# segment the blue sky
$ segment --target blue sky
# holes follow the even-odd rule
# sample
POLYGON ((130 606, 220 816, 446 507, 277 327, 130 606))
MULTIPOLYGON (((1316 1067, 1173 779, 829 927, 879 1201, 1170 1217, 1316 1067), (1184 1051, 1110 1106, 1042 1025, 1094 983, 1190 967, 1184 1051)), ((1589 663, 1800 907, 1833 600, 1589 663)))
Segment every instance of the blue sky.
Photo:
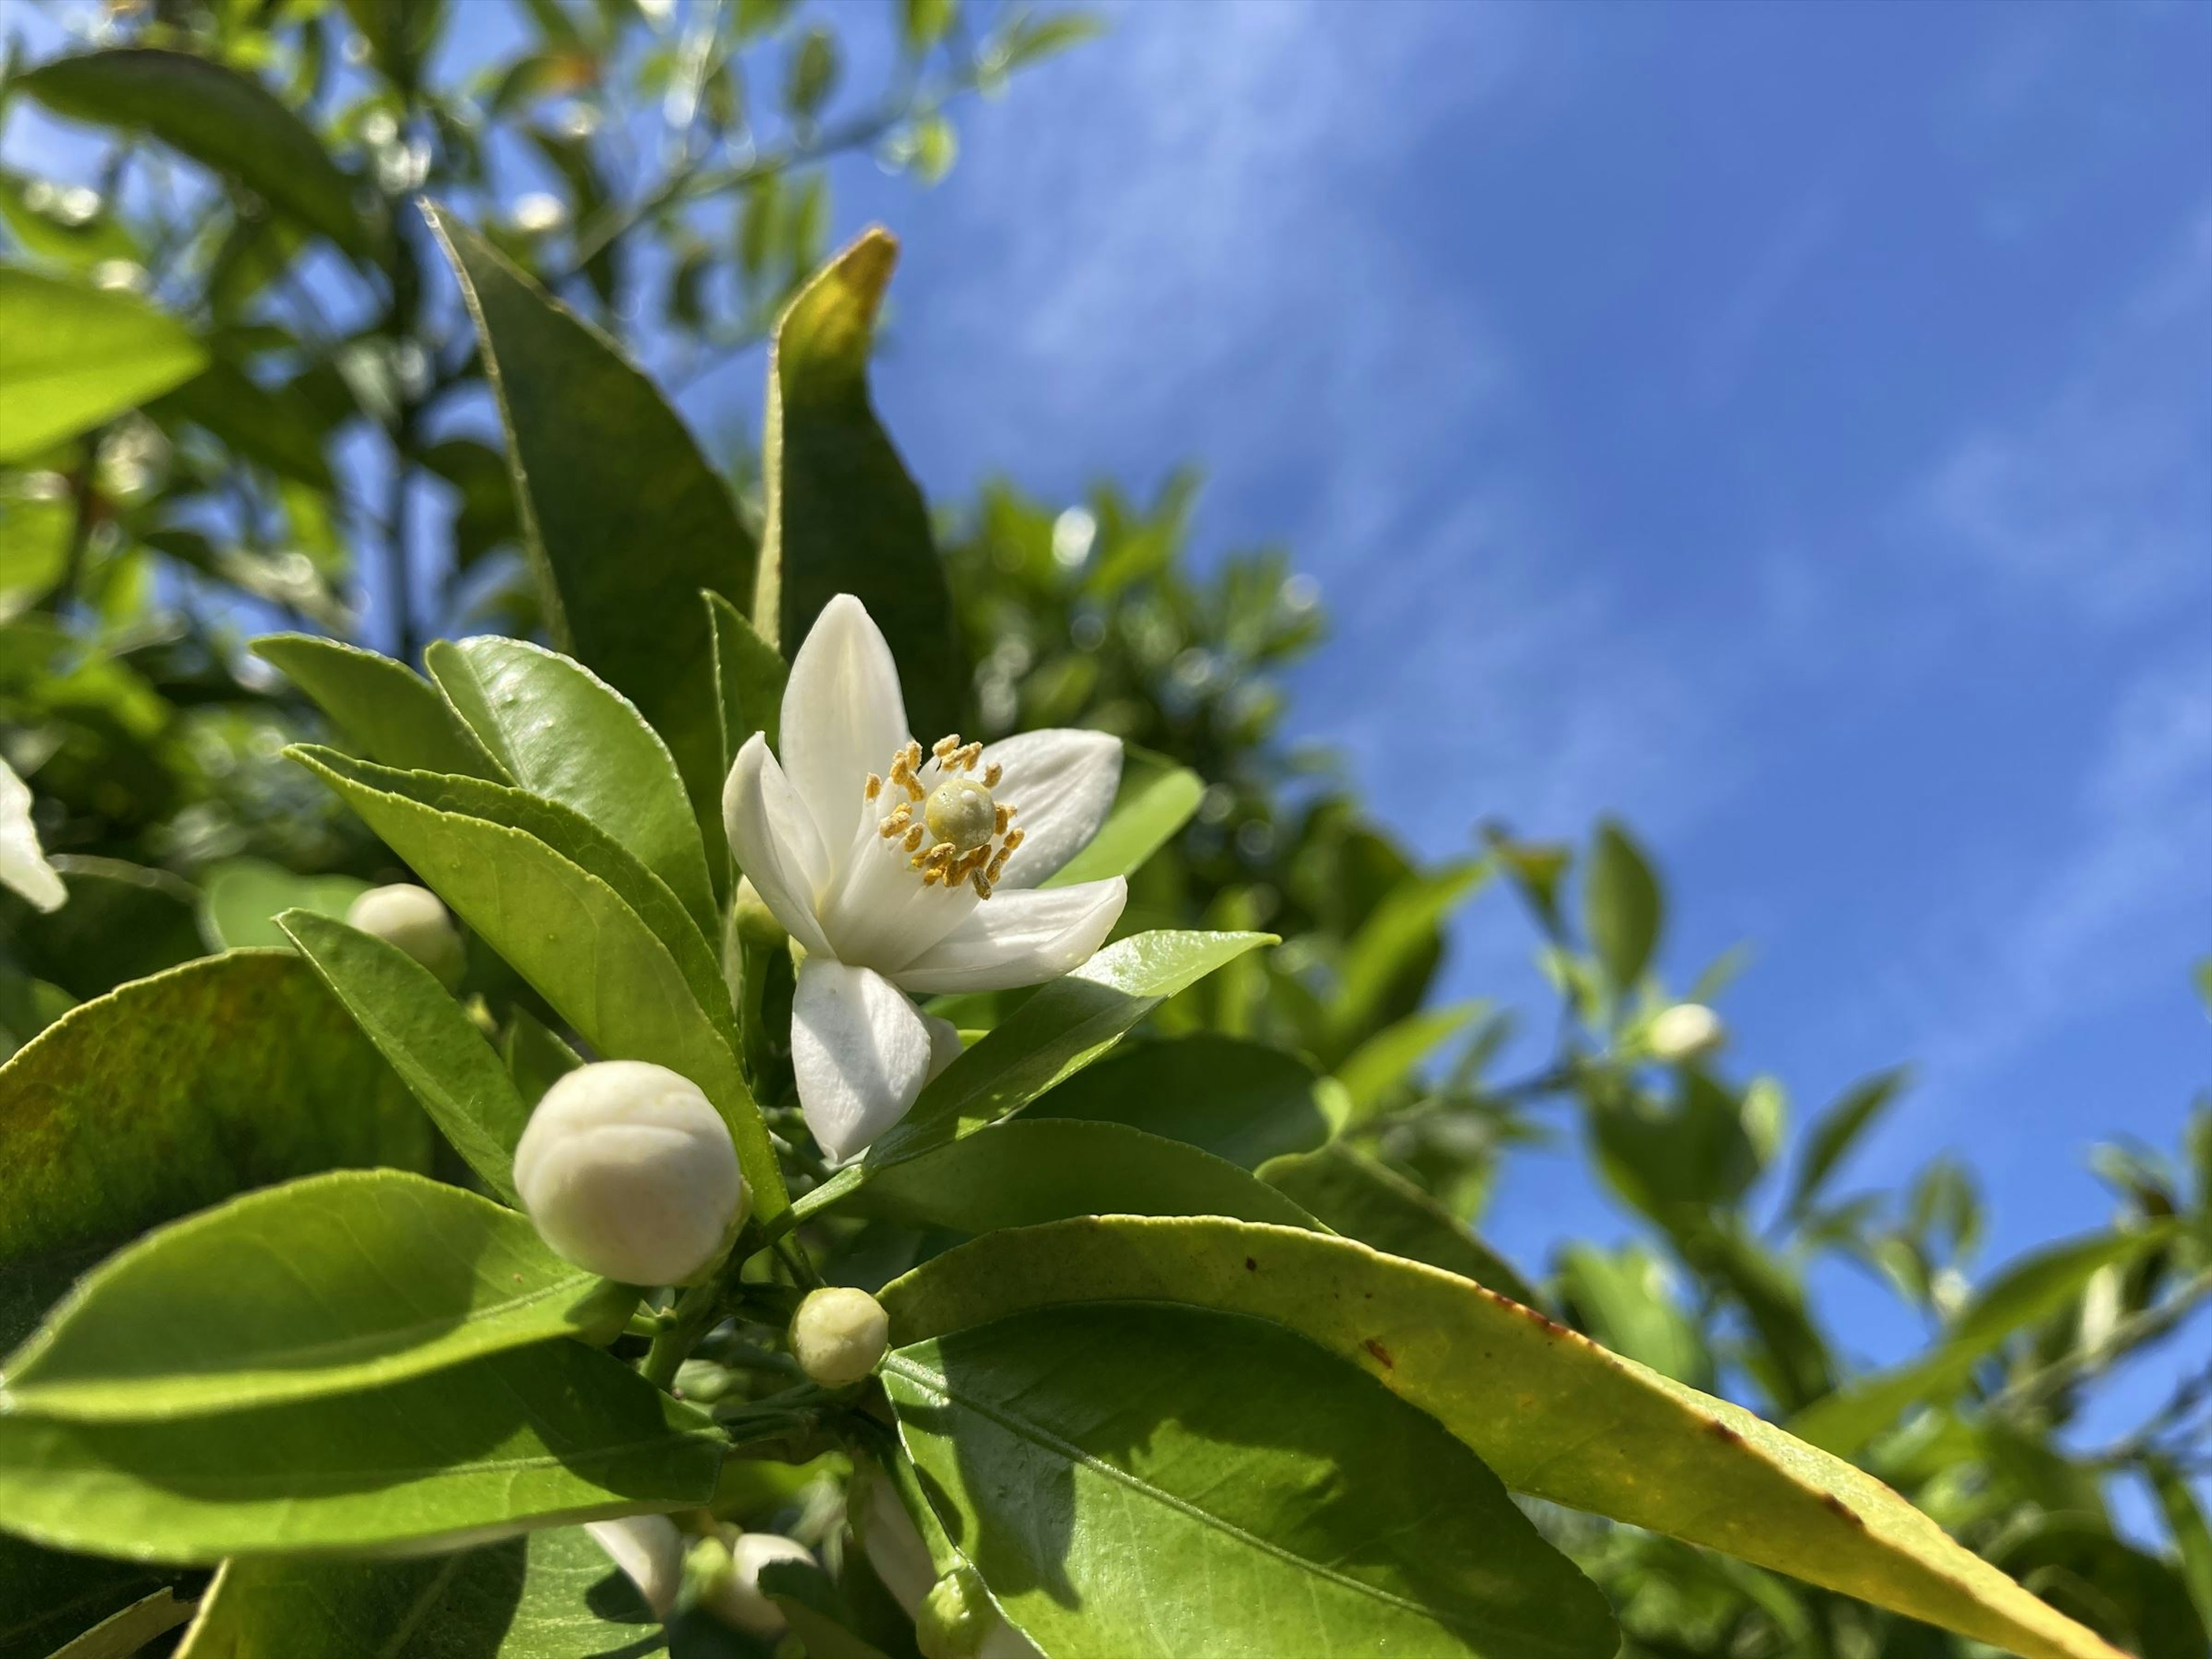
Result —
MULTIPOLYGON (((1185 459, 1206 467, 1202 545, 1284 541, 1322 583, 1337 635, 1298 686, 1297 731, 1342 749, 1384 818, 1431 854, 1462 848, 1478 817, 1574 836, 1604 809, 1626 813, 1667 865, 1680 917, 1667 958, 1678 980, 1744 938, 1759 957, 1726 1001, 1741 1063, 1780 1073, 1802 1114, 1868 1070, 1911 1057, 1922 1081, 1852 1170, 1875 1182, 1955 1147, 1983 1171, 2000 1250, 2101 1221, 2107 1206, 2082 1163, 2093 1140, 2122 1132, 2172 1148, 2190 1096, 2212 1079, 2212 1036, 2187 970, 2212 945, 2212 9, 2201 6, 1452 5, 1125 5, 1110 39, 1036 72, 1005 101, 963 109, 961 166, 927 194, 858 167, 841 179, 842 228, 878 216, 905 237, 894 352, 878 378, 885 413, 929 491, 951 499, 994 472, 1069 499, 1094 475, 1146 489, 1185 459)), ((1566 1160, 1535 1159, 1501 1194, 1492 1231, 1530 1259, 1570 1228, 1609 1226, 1566 1160)), ((1496 893, 1467 914, 1449 971, 1452 992, 1537 996, 1518 915, 1496 893)), ((750 365, 691 394, 702 422, 757 404, 750 365)), ((1875 1352, 1910 1340, 1886 1320, 1863 1331, 1875 1352)))
MULTIPOLYGON (((926 489, 951 501, 995 473, 1068 501, 1101 476, 1144 492, 1185 460, 1206 467, 1201 547, 1284 542, 1321 581, 1337 633, 1298 684, 1295 732, 1340 748, 1384 820, 1431 855, 1462 850, 1480 817, 1566 837, 1617 809, 1664 861, 1679 917, 1665 960, 1678 982, 1738 939, 1759 956, 1725 1001, 1738 1062, 1786 1079, 1802 1116, 1869 1070, 1911 1058, 1921 1082, 1851 1168, 1864 1182, 1894 1182, 1940 1150, 1965 1152, 1988 1183, 1996 1254, 2100 1221, 2107 1206, 2082 1161, 2093 1140, 2124 1133, 2171 1149, 2189 1097, 2212 1079, 2212 1036, 2187 970, 2212 945, 2212 8, 2186 1, 2022 5, 1151 3, 1109 5, 1111 36, 1024 76, 1007 99, 960 106, 961 164, 930 191, 856 161, 839 168, 838 234, 880 219, 907 246, 878 398, 926 489)), ((1563 1235, 1620 1231, 1568 1158, 1531 1158, 1503 1189, 1488 1230, 1532 1266, 1563 1235)), ((1447 989, 1540 1005, 1525 925, 1503 893, 1490 893, 1460 924, 1447 989)), ((757 356, 690 387, 684 406, 703 431, 751 425, 760 402, 757 356)), ((1878 1294, 1842 1279, 1826 1288, 1864 1352, 1894 1354, 1913 1340, 1878 1294)))

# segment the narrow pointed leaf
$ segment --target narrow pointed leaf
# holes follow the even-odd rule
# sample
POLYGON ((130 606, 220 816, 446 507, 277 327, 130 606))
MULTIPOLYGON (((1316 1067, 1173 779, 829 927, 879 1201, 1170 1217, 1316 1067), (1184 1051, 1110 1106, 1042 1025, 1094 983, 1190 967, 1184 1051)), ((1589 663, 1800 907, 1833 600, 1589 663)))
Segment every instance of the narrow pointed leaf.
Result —
POLYGON ((1115 1659, 1134 1653, 1204 1654, 1230 1659, 1360 1653, 1512 1659, 1611 1659, 1620 1638, 1602 1595, 1518 1512, 1495 1475, 1433 1421, 1340 1359, 1267 1321, 1191 1308, 1096 1305, 1045 1308, 902 1347, 886 1358, 882 1379, 940 1517, 1010 1619, 1056 1659, 1115 1659))
POLYGON ((1784 1214, 1802 1216, 1811 1206, 1831 1176, 1886 1109, 1905 1089, 1910 1075, 1906 1068, 1899 1067, 1879 1073, 1855 1085, 1808 1126, 1784 1214))
POLYGON ((1879 1480, 1734 1406, 1664 1378, 1473 1282, 1327 1235, 1224 1220, 1105 1218, 990 1234, 935 1258, 880 1293, 902 1348, 1042 1306, 1079 1302, 1158 1302, 1249 1314, 1283 1325, 1358 1365, 1471 1447, 1510 1488, 1720 1551, 2037 1659, 2120 1659, 2115 1650, 1968 1551, 1879 1480))
POLYGON ((65 1650, 67 1643, 166 1589, 182 1575, 176 1570, 112 1559, 52 1552, 0 1534, 0 1659, 46 1659, 65 1650))
POLYGON ((1392 1024, 1365 1040, 1335 1067, 1335 1076, 1346 1091, 1349 1124, 1358 1125, 1369 1120, 1393 1100, 1396 1091, 1428 1056, 1488 1008, 1486 1001, 1475 1000, 1423 1010, 1392 1024))
POLYGON ((663 1394, 622 1363, 574 1342, 559 1341, 499 1354, 372 1392, 243 1410, 177 1422, 77 1423, 25 1414, 0 1414, 0 1527, 52 1547, 118 1552, 144 1560, 210 1564, 233 1554, 435 1548, 438 1540, 705 1504, 713 1493, 726 1441, 709 1419, 663 1394))
POLYGON ((580 665, 526 641, 481 637, 433 644, 426 653, 429 669, 448 702, 519 787, 572 808, 617 842, 669 887, 709 937, 718 929, 718 916, 698 827, 672 755, 629 701, 580 665))
POLYGON ((292 678, 367 759, 397 768, 509 781, 428 682, 404 665, 371 651, 313 635, 283 633, 254 640, 253 653, 292 678))
POLYGON ((936 551, 925 501, 872 410, 866 369, 878 310, 898 254, 896 240, 875 228, 836 256, 798 293, 778 321, 770 348, 763 445, 767 514, 752 618, 768 643, 793 653, 828 600, 842 592, 858 596, 891 644, 912 725, 925 738, 955 729, 968 684, 949 590, 936 551))
POLYGON ((713 870, 725 868, 720 830, 721 739, 709 621, 697 597, 703 588, 749 605, 755 583, 755 550, 727 489, 667 402, 606 337, 560 305, 473 233, 435 207, 427 211, 459 279, 501 411, 525 543, 545 590, 554 642, 623 693, 667 744, 684 778, 713 870))
POLYGON ((0 1402, 8 1409, 81 1421, 152 1420, 362 1391, 554 1337, 611 1338, 636 1304, 635 1291, 610 1284, 553 1255, 523 1215, 459 1188, 397 1170, 330 1172, 247 1195, 152 1231, 88 1274, 7 1364, 0 1402))
POLYGON ((1608 819, 1599 826, 1585 885, 1585 921, 1587 932, 1617 994, 1625 994, 1633 988, 1652 958, 1662 922, 1662 898, 1657 879, 1640 849, 1622 826, 1608 819))
POLYGON ((788 670, 782 656, 761 636, 742 613, 720 594, 705 593, 714 633, 715 678, 722 720, 725 773, 748 738, 756 731, 763 732, 772 749, 779 745, 781 706, 788 670))

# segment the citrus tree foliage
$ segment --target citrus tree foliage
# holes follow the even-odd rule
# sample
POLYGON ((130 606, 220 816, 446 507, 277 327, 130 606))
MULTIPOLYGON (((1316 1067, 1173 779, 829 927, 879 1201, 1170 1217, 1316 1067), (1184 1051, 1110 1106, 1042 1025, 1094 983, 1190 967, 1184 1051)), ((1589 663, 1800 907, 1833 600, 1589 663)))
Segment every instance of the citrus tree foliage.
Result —
MULTIPOLYGON (((1893 1194, 1848 1190, 1850 1154, 1910 1085, 1887 1070, 1792 1124, 1783 1084, 1737 1064, 1710 1014, 1729 968, 1667 985, 1665 886, 1626 826, 1557 846, 1487 824, 1462 858, 1429 864, 1393 842, 1324 763, 1282 745, 1280 672, 1322 636, 1317 596, 1275 555, 1188 561, 1185 486, 1054 510, 1005 487, 935 523, 867 400, 866 362, 896 249, 873 233, 815 270, 802 237, 748 300, 706 260, 700 350, 775 325, 757 459, 719 469, 593 320, 622 327, 626 257, 702 233, 677 204, 743 199, 839 138, 817 88, 836 60, 804 15, 748 4, 673 18, 532 8, 538 44, 452 88, 436 73, 434 8, 166 15, 120 54, 34 67, 12 93, 130 128, 125 169, 191 161, 224 182, 182 197, 177 250, 273 238, 276 291, 341 292, 288 262, 343 261, 386 303, 404 243, 410 320, 351 337, 390 372, 403 343, 495 395, 497 425, 464 440, 362 408, 319 429, 327 476, 303 478, 171 398, 211 374, 271 396, 359 372, 311 353, 287 309, 220 313, 165 284, 213 264, 154 258, 166 207, 74 215, 23 183, 11 274, 10 523, 63 525, 60 562, 8 620, 9 757, 31 779, 70 896, 51 915, 9 903, 0 1075, 0 1655, 241 1654, 988 1654, 2019 1655, 2195 1659, 2212 1611, 2202 1370, 2124 1416, 2101 1396, 2119 1362, 2166 1344, 2212 1293, 2212 1120, 2199 1108, 2178 1152, 2108 1149, 2109 1228, 1987 1264, 1971 1172, 1942 1162, 1893 1194), (725 833, 724 777, 801 771, 825 707, 792 668, 842 592, 879 625, 914 732, 999 742, 1048 727, 1120 737, 1119 781, 1094 835, 976 908, 1128 884, 1103 948, 1023 989, 927 991, 870 1019, 937 1021, 955 1043, 855 1158, 825 1158, 804 984, 868 953, 777 902, 779 842, 725 833), (237 651, 244 572, 319 505, 343 560, 362 543, 327 449, 344 430, 405 446, 477 442, 501 516, 471 578, 410 612, 451 639, 378 656, 312 605, 237 651), (679 1285, 621 1284, 576 1260, 524 1136, 587 1060, 663 1067, 750 1194, 742 1226, 679 1285), (562 125, 570 97, 617 112, 694 82, 677 159, 596 201, 565 172, 562 228, 495 216, 483 123, 562 125), (1479 1231, 1515 1146, 1546 1136, 1579 1145, 1634 1221, 1637 1243, 1510 1262, 1479 1231), (1449 920, 1472 902, 1520 904, 1559 999, 1553 1044, 1522 1070, 1503 1010, 1431 998, 1449 920), (1875 1273, 1931 1333, 1915 1358, 1873 1369, 1808 1289, 1832 1263, 1875 1273), (355 908, 368 882, 406 873, 434 888, 460 924, 447 955, 355 908), (788 132, 732 146, 756 53, 786 77, 788 132), (163 272, 149 296, 94 283, 67 231, 132 240, 100 253, 163 272), (207 495, 206 568, 161 541, 207 495), (873 1293, 824 1328, 802 1299, 825 1283, 873 1293)), ((964 34, 953 7, 911 5, 898 26, 949 94, 1055 36, 1035 17, 964 34)), ((882 122, 915 164, 944 152, 925 90, 882 122)))

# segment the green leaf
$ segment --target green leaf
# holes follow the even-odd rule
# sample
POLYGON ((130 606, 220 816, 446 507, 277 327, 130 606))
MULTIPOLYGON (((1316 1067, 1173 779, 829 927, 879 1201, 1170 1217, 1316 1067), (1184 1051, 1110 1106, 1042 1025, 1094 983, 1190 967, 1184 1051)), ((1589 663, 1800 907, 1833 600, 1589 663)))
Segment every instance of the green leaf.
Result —
POLYGON ((0 1534, 0 1659, 49 1659, 74 1638, 155 1595, 162 1593, 179 1575, 173 1571, 138 1563, 55 1553, 0 1534))
POLYGON ((1469 1228, 1411 1182, 1351 1146, 1335 1143, 1313 1152, 1277 1158, 1260 1168, 1260 1179, 1278 1189, 1333 1231, 1395 1255, 1425 1263, 1489 1287, 1528 1307, 1539 1306, 1539 1297, 1516 1270, 1475 1236, 1469 1228))
POLYGON ((101 995, 125 981, 146 977, 198 957, 206 951, 198 915, 198 894, 189 884, 164 871, 103 858, 58 854, 52 861, 69 887, 70 901, 60 909, 43 915, 11 896, 0 899, 0 926, 9 931, 27 967, 81 1000, 101 995))
POLYGON ((1111 1121, 1189 1144, 1247 1170, 1255 1170, 1271 1158, 1318 1148, 1330 1137, 1330 1118, 1319 1097, 1323 1083, 1308 1063, 1288 1053, 1242 1039, 1203 1033, 1133 1046, 1070 1079, 1036 1102, 1028 1116, 1111 1121))
POLYGON ((14 268, 0 267, 0 462, 21 461, 154 398, 202 371, 208 360, 204 349, 180 323, 129 293, 107 291, 14 268))
POLYGON ((2067 1514, 2039 1516, 2008 1532, 1992 1552, 1998 1565, 2089 1622, 2139 1659, 2195 1659, 2212 1650, 2206 1623, 2197 1612, 2182 1577, 2169 1562, 2130 1546, 2094 1516, 2067 1514))
MULTIPOLYGON (((527 831, 410 799, 397 787, 488 801, 504 794, 526 804, 535 799, 471 781, 390 773, 328 752, 290 750, 345 797, 367 823, 605 1057, 639 1059, 665 1066, 698 1084, 730 1127, 757 1216, 771 1218, 787 1205, 772 1145, 740 1073, 727 1030, 726 992, 720 1021, 702 1005, 700 990, 666 942, 599 870, 588 869, 527 831)), ((672 898, 668 905, 684 927, 692 927, 672 898)), ((567 810, 539 802, 542 817, 567 810)))
POLYGON ((2136 1231, 2094 1234, 2039 1250, 2013 1264, 1965 1307, 1934 1351, 1897 1369, 1860 1379, 1799 1412, 1789 1424, 1794 1435, 1844 1456, 1855 1452, 1915 1403, 1950 1395, 1967 1381, 1978 1364, 2017 1331, 2043 1321, 2077 1297, 2102 1267, 2134 1261, 2145 1250, 2169 1240, 2175 1229, 2170 1225, 2153 1225, 2136 1231))
POLYGON ((179 1601, 171 1589, 163 1588, 114 1613, 52 1655, 52 1659, 128 1659, 156 1638, 185 1623, 195 1613, 196 1602, 179 1601))
POLYGON ((155 414, 187 418, 205 428, 237 453, 314 489, 328 492, 336 488, 323 446, 329 428, 311 398, 295 386, 264 387, 231 364, 218 361, 160 400, 155 414))
POLYGON ((725 770, 733 763, 738 750, 756 730, 763 733, 772 750, 779 744, 781 706, 788 670, 780 653, 761 638, 750 622, 721 595, 709 592, 705 595, 713 627, 716 689, 721 713, 725 770))
POLYGON ((213 866, 204 874, 202 907, 203 924, 210 949, 284 945, 289 940, 274 919, 279 913, 295 908, 341 919, 370 884, 346 874, 307 877, 258 858, 228 860, 213 866))
POLYGON ((495 1196, 519 1206, 512 1178, 513 1152, 527 1122, 528 1109, 506 1066, 460 1006, 431 973, 398 947, 325 916, 293 911, 279 918, 279 925, 416 1097, 457 1152, 495 1196))
POLYGON ((1673 1299, 1664 1265, 1650 1250, 1633 1243, 1615 1253, 1580 1243, 1568 1246, 1559 1259, 1562 1294, 1577 1313, 1584 1328, 1604 1346, 1693 1388, 1710 1388, 1713 1380, 1712 1360, 1699 1330, 1673 1299))
POLYGON ((1645 857, 1623 826, 1610 819, 1601 822, 1596 834, 1585 884, 1585 927, 1618 996, 1636 986, 1651 959, 1662 923, 1662 898, 1658 881, 1645 857))
POLYGON ((1746 1121, 1743 1102, 1706 1073, 1692 1069, 1681 1073, 1677 1099, 1665 1109, 1644 1097, 1601 1095, 1591 1102, 1585 1121, 1601 1172, 1625 1200, 1663 1226, 1680 1231, 1711 1210, 1732 1206, 1743 1196, 1759 1171, 1759 1160, 1746 1121))
POLYGON ((635 855, 678 896, 708 938, 718 931, 719 919, 700 836, 681 777, 665 744, 626 699, 580 665, 527 641, 478 637, 432 644, 426 653, 429 672, 451 705, 519 787, 574 809, 635 855))
POLYGON ((721 738, 710 625, 697 596, 705 588, 743 605, 755 587, 755 550, 728 491, 675 412, 611 341, 562 307, 441 209, 428 211, 461 283, 501 412, 526 545, 540 577, 555 645, 592 669, 630 701, 666 744, 685 782, 712 870, 723 869, 721 738))
POLYGON ((1149 750, 1125 744, 1121 782, 1111 812, 1093 839, 1042 885, 1057 886, 1133 873, 1178 832, 1195 811, 1206 786, 1197 774, 1149 750))
POLYGON ((56 59, 18 76, 15 84, 56 112, 74 118, 150 134, 191 158, 233 179, 357 258, 368 258, 375 241, 353 203, 355 184, 339 169, 307 125, 257 82, 206 58, 166 50, 125 46, 56 59))
POLYGON ((937 556, 925 501, 873 411, 867 387, 867 363, 878 307, 897 257, 896 240, 875 228, 838 255, 796 294, 776 325, 771 346, 763 443, 766 519, 752 617, 765 640, 791 653, 828 600, 842 592, 858 596, 891 645, 912 726, 926 736, 955 730, 969 684, 945 574, 937 556))
POLYGON ((1423 1010, 1389 1024, 1364 1041, 1337 1066, 1334 1074, 1346 1093, 1349 1127, 1364 1123, 1391 1103, 1398 1090, 1430 1054, 1491 1006, 1485 1000, 1474 1000, 1423 1010))
POLYGON ((1489 878, 1491 866, 1480 861, 1468 861, 1409 877, 1389 890, 1348 944, 1340 969, 1337 994, 1329 1004, 1320 1058, 1328 1065, 1339 1063, 1363 1042, 1407 1013, 1417 1004, 1440 950, 1439 931, 1444 920, 1489 878))
POLYGON ((1190 1308, 1097 1305, 1036 1309, 987 1326, 901 1346, 881 1371, 904 1437, 949 1534, 980 1571, 1007 1616, 1056 1659, 1112 1659, 1138 1652, 1239 1656, 1364 1652, 1510 1659, 1611 1659, 1620 1639, 1603 1596, 1519 1512, 1493 1474, 1435 1423, 1349 1365, 1266 1321, 1190 1308))
POLYGON ((1855 1084, 1808 1126, 1784 1214, 1792 1217, 1802 1216, 1817 1198, 1825 1183, 1886 1107, 1900 1094, 1911 1079, 1908 1068, 1897 1067, 1875 1074, 1855 1084))
POLYGON ((659 1647, 660 1629, 635 1587, 583 1528, 558 1527, 454 1555, 395 1561, 351 1562, 255 1557, 234 1559, 222 1569, 179 1659, 359 1659, 389 1650, 369 1645, 373 1639, 417 1633, 404 1651, 412 1659, 623 1659, 659 1647))
POLYGON ((726 1440, 708 1417, 666 1396, 621 1362, 569 1340, 500 1353, 365 1394, 264 1407, 178 1422, 78 1423, 21 1414, 0 1414, 0 1526, 50 1547, 92 1550, 125 1548, 142 1559, 210 1564, 231 1554, 429 1547, 489 1528, 527 1528, 703 1504, 713 1493, 726 1440))
POLYGON ((395 768, 501 779, 503 775, 428 682, 404 665, 373 652, 310 635, 278 634, 253 640, 252 651, 295 681, 367 758, 395 768))
POLYGON ((1164 932, 1141 933, 1110 945, 1079 969, 1042 987, 996 1030, 957 1058, 925 1087, 908 1116, 870 1146, 864 1158, 805 1195, 793 1213, 800 1219, 835 1202, 887 1168, 953 1142, 1012 1114, 1102 1055, 1167 998, 1255 945, 1274 942, 1271 934, 1164 932))
POLYGON ((2178 1558, 2180 1573, 2199 1617, 2208 1629, 2212 1629, 2212 1528, 2186 1474, 2166 1456, 2154 1455, 2144 1460, 2142 1474, 2158 1504, 2178 1558))
POLYGON ((112 211, 113 204, 87 188, 31 177, 0 168, 0 216, 26 253, 82 274, 109 260, 140 260, 143 250, 112 211))
POLYGON ((1298 1206, 1237 1166, 1188 1145, 1111 1123, 1025 1117, 1004 1122, 884 1170, 860 1190, 849 1210, 919 1227, 944 1227, 976 1234, 1085 1214, 1221 1215, 1292 1226, 1312 1224, 1298 1206))
POLYGON ((72 1009, 0 1069, 0 1340, 12 1346, 82 1267, 143 1230, 246 1190, 337 1166, 426 1167, 431 1147, 429 1127, 403 1088, 304 963, 291 953, 250 951, 199 960, 72 1009))
POLYGON ((311 1176, 239 1198, 151 1232, 89 1273, 8 1364, 0 1402, 8 1409, 83 1422, 163 1419, 366 1390, 558 1336, 611 1340, 635 1305, 636 1293, 567 1263, 544 1245, 526 1217, 457 1188, 397 1170, 343 1170, 311 1176))
POLYGON ((1672 1382, 1472 1283, 1326 1235, 1226 1220, 1104 1218, 990 1234, 933 1259, 880 1292, 901 1348, 1044 1306, 1081 1302, 1154 1302, 1249 1314, 1283 1325, 1364 1370, 1471 1448, 1510 1488, 1720 1551, 2038 1659, 2119 1659, 2108 1645, 2023 1591, 1871 1477, 1731 1404, 1672 1382))

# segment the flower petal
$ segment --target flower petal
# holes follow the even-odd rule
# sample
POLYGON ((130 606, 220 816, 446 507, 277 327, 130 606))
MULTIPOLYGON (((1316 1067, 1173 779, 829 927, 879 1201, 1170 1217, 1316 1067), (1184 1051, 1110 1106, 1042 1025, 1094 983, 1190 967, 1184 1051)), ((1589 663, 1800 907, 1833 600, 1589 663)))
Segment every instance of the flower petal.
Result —
POLYGON ((925 885, 902 843, 887 842, 877 833, 872 812, 864 821, 835 884, 820 908, 823 929, 839 960, 893 974, 958 926, 980 901, 969 886, 925 885))
POLYGON ((923 1018, 931 1042, 931 1056, 927 1080, 932 1081, 964 1052, 964 1046, 957 1027, 953 1023, 924 1012, 923 1018))
POLYGON ((671 1519, 665 1515, 653 1514, 586 1523, 586 1530, 637 1588, 656 1616, 665 1618, 673 1609, 683 1577, 684 1540, 671 1519))
POLYGON ((809 1127, 830 1159, 840 1162, 854 1155, 902 1118, 920 1093, 930 1070, 933 1046, 931 1033, 915 1006, 882 975, 821 957, 810 957, 799 967, 793 1001, 791 1048, 802 1109, 809 1127))
POLYGON ((1127 899, 1127 879, 1119 877, 1050 890, 1002 890, 977 907, 962 925, 894 975, 899 987, 919 994, 1015 988, 1054 978, 1082 964, 1101 946, 1118 919, 1127 899))
POLYGON ((21 895, 39 911, 50 913, 64 906, 69 896, 62 879, 44 855, 32 817, 32 795, 28 787, 4 761, 0 761, 0 884, 21 895))
POLYGON ((780 922, 811 953, 828 955, 830 948, 815 914, 832 872, 813 819, 757 732, 742 747, 726 783, 723 799, 725 825, 736 862, 780 922))
POLYGON ((1091 840, 1110 811, 1119 783, 1122 761, 1121 740, 1108 733, 1063 727, 1022 733, 987 747, 980 758, 982 769, 998 763, 1004 771, 994 797, 1019 808, 1015 822, 1024 831, 1023 842, 1010 857, 997 884, 1002 888, 1033 888, 1047 878, 1091 840))
POLYGON ((886 768, 894 752, 911 739, 896 670, 888 643, 859 599, 841 593, 823 608, 793 661, 781 714, 781 753, 792 782, 811 813, 823 845, 836 853, 848 846, 862 818, 865 777, 886 768))

